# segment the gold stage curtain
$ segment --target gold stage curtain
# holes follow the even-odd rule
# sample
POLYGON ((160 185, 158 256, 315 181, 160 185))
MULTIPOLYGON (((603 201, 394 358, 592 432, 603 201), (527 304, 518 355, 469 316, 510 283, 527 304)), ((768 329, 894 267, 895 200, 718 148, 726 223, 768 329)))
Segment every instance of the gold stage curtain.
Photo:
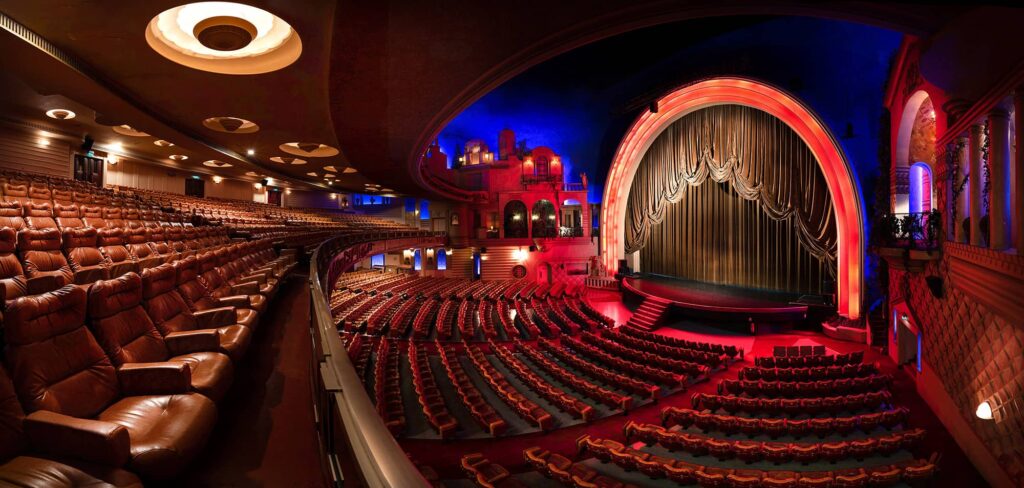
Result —
POLYGON ((820 293, 823 277, 835 277, 836 230, 832 198, 819 165, 803 141, 782 121, 760 110, 738 105, 721 105, 701 109, 678 120, 659 135, 643 157, 633 181, 629 197, 625 233, 625 252, 641 251, 641 269, 645 271, 714 283, 795 292, 820 293))

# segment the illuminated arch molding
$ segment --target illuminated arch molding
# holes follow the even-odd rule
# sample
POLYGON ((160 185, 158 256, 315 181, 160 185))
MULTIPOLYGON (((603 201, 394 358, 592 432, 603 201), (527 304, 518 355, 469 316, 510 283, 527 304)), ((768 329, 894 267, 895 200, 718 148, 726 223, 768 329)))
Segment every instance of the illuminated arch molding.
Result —
POLYGON ((827 129, 811 111, 794 97, 774 87, 752 80, 736 78, 714 78, 683 87, 658 100, 658 113, 644 111, 632 125, 620 143, 613 159, 605 189, 601 214, 601 235, 602 263, 611 274, 617 270, 617 260, 624 257, 624 233, 627 201, 632 182, 643 155, 661 132, 674 122, 689 113, 709 106, 729 104, 743 105, 763 111, 783 121, 800 136, 818 160, 833 199, 837 226, 837 304, 840 315, 855 319, 861 316, 864 260, 864 228, 861 196, 852 171, 843 153, 827 129))

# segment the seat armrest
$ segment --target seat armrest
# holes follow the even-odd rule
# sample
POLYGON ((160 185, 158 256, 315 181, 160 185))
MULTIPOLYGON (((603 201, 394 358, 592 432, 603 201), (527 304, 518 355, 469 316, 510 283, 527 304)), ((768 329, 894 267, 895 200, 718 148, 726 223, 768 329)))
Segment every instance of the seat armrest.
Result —
POLYGON ((179 355, 197 352, 216 352, 219 348, 219 335, 217 331, 209 328, 199 330, 172 332, 164 337, 165 342, 172 355, 179 355))
POLYGON ((259 294, 259 284, 253 281, 246 282, 233 285, 230 286, 232 293, 242 295, 252 295, 259 294))
POLYGON ((221 307, 199 311, 193 314, 197 320, 201 329, 214 329, 220 327, 232 325, 236 324, 236 307, 231 306, 221 307))
POLYGON ((233 295, 231 296, 221 297, 217 300, 224 306, 229 306, 239 308, 251 308, 249 300, 247 295, 233 295))
POLYGON ((181 394, 189 392, 191 388, 191 370, 189 364, 182 362, 156 362, 154 363, 127 363, 118 368, 118 377, 121 387, 122 393, 126 396, 181 394))
POLYGON ((56 275, 42 275, 27 279, 27 295, 36 295, 55 290, 61 287, 61 282, 56 275))
POLYGON ((40 410, 27 415, 23 423, 26 436, 35 451, 58 457, 70 457, 85 461, 116 467, 125 465, 130 457, 130 442, 128 430, 120 425, 109 422, 77 418, 50 411, 40 410))
POLYGON ((253 274, 245 275, 237 277, 240 283, 253 282, 261 285, 266 283, 267 279, 267 275, 263 273, 255 273, 253 274))

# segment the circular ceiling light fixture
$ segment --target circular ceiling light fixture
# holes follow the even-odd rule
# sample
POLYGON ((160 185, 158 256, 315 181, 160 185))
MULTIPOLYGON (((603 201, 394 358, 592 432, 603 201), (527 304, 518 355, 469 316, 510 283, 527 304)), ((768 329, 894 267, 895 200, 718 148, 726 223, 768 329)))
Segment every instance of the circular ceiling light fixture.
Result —
POLYGON ((341 172, 344 174, 351 174, 356 173, 359 171, 353 167, 347 167, 341 172))
POLYGON ((336 167, 332 165, 330 166, 324 166, 323 168, 324 170, 329 172, 336 173, 337 171, 336 167))
POLYGON ((275 156, 270 158, 271 161, 276 163, 283 164, 299 165, 303 165, 307 163, 305 160, 297 158, 281 156, 275 156))
POLYGON ((138 130, 126 124, 111 127, 113 131, 119 134, 132 137, 148 137, 149 134, 138 130))
POLYGON ((160 147, 172 147, 175 145, 174 144, 168 141, 161 139, 159 139, 154 141, 154 145, 156 145, 160 147))
POLYGON ((45 112, 48 117, 60 120, 69 120, 75 118, 76 114, 72 111, 67 109, 52 109, 45 112))
POLYGON ((205 166, 211 167, 222 168, 232 167, 233 165, 229 163, 217 160, 208 160, 201 163, 205 166))
POLYGON ((169 156, 170 159, 177 161, 183 161, 188 159, 188 156, 180 154, 174 154, 169 156))
POLYGON ((253 133, 259 131, 259 126, 254 122, 236 117, 224 116, 222 117, 211 117, 203 120, 203 125, 208 128, 220 132, 241 134, 248 133, 253 133))
POLYGON ((299 36, 287 22, 266 10, 235 2, 198 2, 183 5, 163 11, 149 22, 145 35, 150 47, 169 60, 196 69, 216 73, 240 75, 266 73, 283 68, 293 63, 301 55, 302 45, 299 36))
POLYGON ((319 175, 315 172, 309 172, 308 171, 307 176, 318 177, 319 175))
POLYGON ((280 150, 286 153, 299 156, 310 157, 328 157, 337 155, 339 153, 338 149, 324 144, 305 142, 289 142, 279 146, 280 150))

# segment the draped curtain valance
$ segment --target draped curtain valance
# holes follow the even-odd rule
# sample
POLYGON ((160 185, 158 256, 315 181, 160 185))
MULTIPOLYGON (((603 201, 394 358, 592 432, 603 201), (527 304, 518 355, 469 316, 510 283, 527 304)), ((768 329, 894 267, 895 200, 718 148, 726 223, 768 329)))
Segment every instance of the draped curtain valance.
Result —
POLYGON ((758 207, 771 219, 792 221, 800 246, 812 256, 829 264, 830 275, 835 273, 836 229, 832 197, 818 163, 804 141, 782 121, 760 110, 738 105, 717 105, 698 110, 683 117, 664 130, 651 145, 639 165, 629 194, 625 233, 625 253, 633 253, 647 245, 653 227, 664 220, 668 206, 680 201, 688 189, 711 181, 730 184, 733 191, 741 198, 758 203, 758 207))

